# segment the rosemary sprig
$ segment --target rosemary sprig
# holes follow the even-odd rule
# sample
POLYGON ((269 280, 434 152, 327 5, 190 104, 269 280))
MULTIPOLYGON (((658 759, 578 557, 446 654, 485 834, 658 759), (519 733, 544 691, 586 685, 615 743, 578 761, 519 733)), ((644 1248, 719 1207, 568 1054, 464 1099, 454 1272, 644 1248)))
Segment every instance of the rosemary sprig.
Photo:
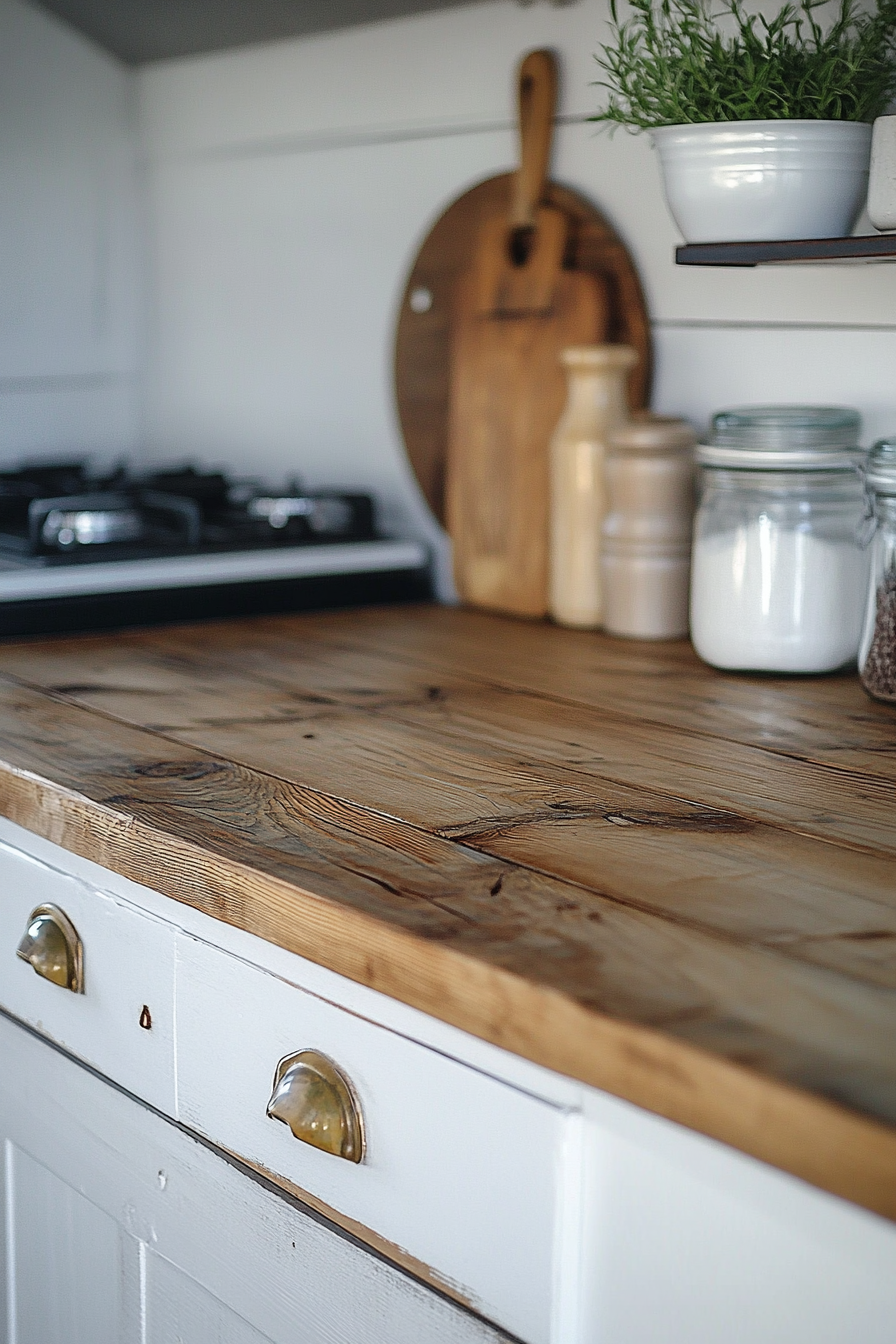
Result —
POLYGON ((830 0, 804 0, 785 4, 773 18, 747 13, 742 0, 721 0, 714 9, 711 0, 627 0, 631 15, 620 22, 618 0, 611 0, 613 40, 595 56, 603 77, 596 84, 609 92, 606 105, 592 120, 639 130, 667 125, 763 119, 824 119, 869 122, 885 111, 896 91, 896 0, 878 0, 873 11, 861 9, 856 0, 839 0, 832 21, 824 28, 815 11, 830 7, 830 0))

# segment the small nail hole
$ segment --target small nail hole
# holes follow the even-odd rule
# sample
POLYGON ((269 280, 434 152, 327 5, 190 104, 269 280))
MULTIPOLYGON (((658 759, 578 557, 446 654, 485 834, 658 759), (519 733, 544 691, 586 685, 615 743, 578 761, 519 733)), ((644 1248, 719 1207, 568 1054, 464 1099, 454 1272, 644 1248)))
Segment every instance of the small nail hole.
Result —
POLYGON ((152 1024, 152 1020, 150 1011, 147 1005, 144 1004, 139 1019, 139 1026, 145 1030, 151 1030, 152 1024))
POLYGON ((429 311, 433 305, 433 295, 431 290, 424 286, 418 286, 411 290, 409 297, 409 306, 414 313, 423 314, 429 311))

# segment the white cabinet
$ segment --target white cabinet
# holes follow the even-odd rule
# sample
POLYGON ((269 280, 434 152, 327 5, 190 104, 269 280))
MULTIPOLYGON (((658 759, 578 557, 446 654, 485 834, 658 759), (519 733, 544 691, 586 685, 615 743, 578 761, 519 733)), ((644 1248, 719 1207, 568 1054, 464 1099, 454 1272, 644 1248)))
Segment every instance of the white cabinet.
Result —
POLYGON ((703 1136, 528 1062, 72 855, 0 819, 0 1010, 0 1133, 6 1269, 0 1272, 0 1344, 404 1344, 451 1344, 512 1338, 535 1344, 891 1344, 896 1337, 896 1226, 703 1136), (366 1150, 360 1165, 303 1143, 265 1113, 278 1059, 309 1048, 327 1055, 348 1075, 365 1120, 366 1150), (63 906, 84 940, 85 995, 78 995, 38 977, 14 952, 34 905, 63 906), (150 1031, 138 1022, 144 1004, 153 1010, 150 1031))
POLYGON ((627 1104, 595 1093, 584 1101, 588 1134, 583 1185, 585 1224, 582 1252, 584 1265, 581 1344, 893 1344, 896 1339, 896 1226, 769 1166, 627 1104))
POLYGON ((0 1006, 167 1114, 175 1114, 174 1006, 175 928, 98 887, 0 842, 0 1006), (70 920, 82 942, 84 992, 75 994, 36 975, 27 962, 14 955, 34 908, 45 905, 58 906, 70 920))
POLYGON ((312 1344, 496 1344, 503 1335, 255 1179, 182 1131, 0 1014, 0 1046, 4 1083, 0 1097, 5 1271, 0 1278, 8 1293, 0 1336, 6 1344, 312 1344))
POLYGON ((193 1130, 293 1184, 425 1266, 431 1280, 448 1286, 483 1314, 533 1344, 551 1344, 556 1267, 562 1269, 564 1225, 561 1172, 570 1149, 565 1133, 577 1116, 382 1027, 203 942, 181 934, 177 949, 177 1050, 179 1118, 193 1130), (287 1126, 270 1120, 265 1112, 278 1060, 310 1047, 333 1060, 352 1082, 367 1137, 364 1161, 356 1165, 295 1139, 287 1126))

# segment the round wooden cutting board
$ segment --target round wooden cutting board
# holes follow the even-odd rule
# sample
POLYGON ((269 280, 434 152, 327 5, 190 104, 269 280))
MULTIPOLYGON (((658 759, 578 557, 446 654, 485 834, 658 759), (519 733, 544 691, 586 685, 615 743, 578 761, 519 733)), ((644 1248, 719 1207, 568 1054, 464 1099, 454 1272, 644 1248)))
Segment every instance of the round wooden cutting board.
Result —
MULTIPOLYGON (((510 211, 515 174, 509 173, 483 181, 456 200, 437 221, 422 246, 411 269, 402 301, 395 342, 395 386, 398 412, 408 456, 427 501, 440 522, 444 520, 444 480, 447 449, 451 337, 455 287, 472 258, 482 222, 497 211, 510 211)), ((641 358, 629 378, 629 400, 632 411, 647 405, 651 373, 650 327, 639 279, 628 250, 596 208, 579 193, 550 182, 544 194, 544 203, 562 209, 571 221, 566 266, 599 275, 608 287, 610 308, 609 341, 632 345, 641 358)))

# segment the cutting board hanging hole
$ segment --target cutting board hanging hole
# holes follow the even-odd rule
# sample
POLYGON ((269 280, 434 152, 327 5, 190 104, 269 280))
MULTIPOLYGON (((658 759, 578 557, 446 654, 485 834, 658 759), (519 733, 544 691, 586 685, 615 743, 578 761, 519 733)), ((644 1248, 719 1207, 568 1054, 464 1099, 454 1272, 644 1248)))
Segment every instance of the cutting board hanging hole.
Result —
POLYGON ((511 264, 519 269, 526 265, 533 250, 535 231, 534 226, 523 226, 511 229, 508 238, 508 254, 511 264))
POLYGON ((415 286, 411 291, 408 300, 409 306, 414 313, 419 314, 423 314, 429 312, 433 305, 433 295, 431 290, 423 286, 415 286))

